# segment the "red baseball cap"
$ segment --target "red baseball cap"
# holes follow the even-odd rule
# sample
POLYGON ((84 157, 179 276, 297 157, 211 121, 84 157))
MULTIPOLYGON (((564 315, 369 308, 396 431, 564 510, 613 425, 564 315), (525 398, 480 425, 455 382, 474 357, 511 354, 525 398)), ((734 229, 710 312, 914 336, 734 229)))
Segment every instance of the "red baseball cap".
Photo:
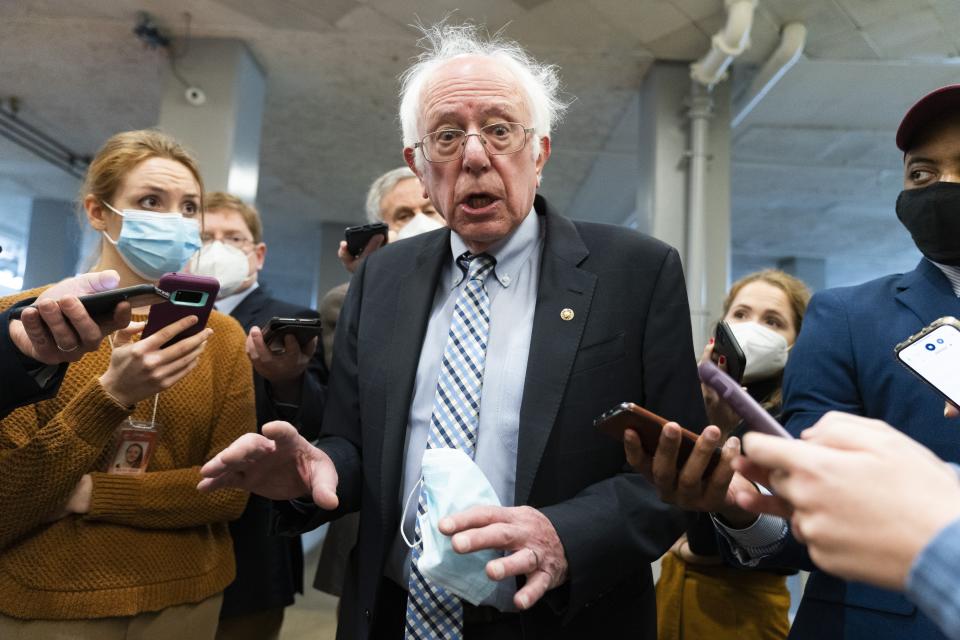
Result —
POLYGON ((899 125, 896 135, 896 144, 899 149, 906 153, 914 142, 917 134, 934 121, 949 112, 960 113, 960 83, 939 88, 929 93, 919 100, 909 109, 899 125))

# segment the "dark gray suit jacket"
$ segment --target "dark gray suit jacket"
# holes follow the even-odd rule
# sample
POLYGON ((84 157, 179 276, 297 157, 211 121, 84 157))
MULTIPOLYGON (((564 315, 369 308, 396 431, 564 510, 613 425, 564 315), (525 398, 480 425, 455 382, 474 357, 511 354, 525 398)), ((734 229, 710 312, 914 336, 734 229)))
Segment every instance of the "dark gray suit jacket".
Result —
MULTIPOLYGON (((521 410, 515 504, 537 507, 553 522, 569 563, 569 581, 522 616, 529 637, 571 638, 596 637, 655 638, 655 602, 649 563, 659 557, 684 530, 686 515, 662 503, 647 480, 627 470, 622 445, 595 431, 592 421, 619 402, 633 401, 698 431, 706 422, 695 366, 685 286, 678 254, 662 242, 620 227, 570 221, 550 211, 540 196, 534 204, 546 227, 534 324, 521 410), (562 320, 561 309, 573 309, 573 320, 562 320)), ((279 511, 278 527, 291 532, 311 528, 348 511, 361 511, 360 532, 344 588, 338 638, 366 639, 377 612, 377 598, 387 554, 400 522, 399 494, 407 420, 421 348, 442 264, 451 259, 449 230, 439 230, 385 247, 365 260, 353 279, 337 330, 327 407, 319 446, 332 457, 338 471, 340 507, 334 512, 303 513, 288 505, 279 511)))

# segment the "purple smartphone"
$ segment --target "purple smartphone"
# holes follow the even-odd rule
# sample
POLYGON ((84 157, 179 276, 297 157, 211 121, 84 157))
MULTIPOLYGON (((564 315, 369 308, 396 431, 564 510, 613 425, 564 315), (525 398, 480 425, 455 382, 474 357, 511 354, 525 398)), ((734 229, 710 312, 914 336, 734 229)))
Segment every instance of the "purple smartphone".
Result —
POLYGON ((793 439, 792 435, 787 431, 755 400, 732 378, 721 370, 712 362, 708 360, 699 364, 698 369, 701 381, 710 387, 741 416, 749 429, 772 435, 793 439))
POLYGON ((196 315, 200 322, 185 330, 163 345, 163 348, 190 336, 198 333, 204 329, 219 290, 219 282, 216 278, 179 272, 163 274, 156 287, 169 295, 169 300, 152 306, 146 325, 140 338, 146 338, 172 323, 191 315, 196 315))

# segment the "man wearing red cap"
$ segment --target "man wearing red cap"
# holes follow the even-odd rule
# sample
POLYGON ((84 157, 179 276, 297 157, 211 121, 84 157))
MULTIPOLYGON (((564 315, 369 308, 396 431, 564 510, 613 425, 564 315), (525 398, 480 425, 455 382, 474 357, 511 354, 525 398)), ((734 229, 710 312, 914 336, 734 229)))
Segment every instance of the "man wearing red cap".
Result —
MULTIPOLYGON (((924 257, 912 272, 887 276, 858 286, 819 291, 812 299, 785 371, 783 417, 787 429, 796 436, 834 410, 881 420, 896 426, 946 461, 960 461, 960 431, 944 417, 942 398, 895 361, 893 347, 937 318, 948 315, 960 316, 960 84, 930 93, 909 110, 897 132, 896 143, 904 153, 904 189, 897 199, 896 212, 924 257)), ((789 638, 825 640, 860 639, 945 638, 930 618, 899 593, 856 582, 848 582, 821 571, 811 560, 807 549, 792 535, 788 522, 776 515, 763 515, 752 521, 741 505, 755 508, 765 502, 742 476, 729 473, 726 454, 721 469, 701 484, 688 481, 702 476, 711 447, 701 442, 680 475, 682 482, 662 474, 652 478, 662 494, 685 509, 713 512, 715 524, 739 562, 752 566, 799 568, 812 571, 789 638)), ((649 460, 628 445, 628 457, 635 468, 673 469, 673 460, 649 460)), ((676 447, 660 447, 675 454, 676 447)))

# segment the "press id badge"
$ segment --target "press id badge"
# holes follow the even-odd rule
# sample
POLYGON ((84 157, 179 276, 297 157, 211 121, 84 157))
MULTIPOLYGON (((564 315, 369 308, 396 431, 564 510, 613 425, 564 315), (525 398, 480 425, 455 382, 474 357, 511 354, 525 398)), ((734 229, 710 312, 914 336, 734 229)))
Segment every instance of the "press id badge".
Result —
POLYGON ((141 474, 146 471, 152 454, 158 433, 155 423, 128 419, 117 429, 115 450, 107 471, 108 473, 123 474, 141 474))

